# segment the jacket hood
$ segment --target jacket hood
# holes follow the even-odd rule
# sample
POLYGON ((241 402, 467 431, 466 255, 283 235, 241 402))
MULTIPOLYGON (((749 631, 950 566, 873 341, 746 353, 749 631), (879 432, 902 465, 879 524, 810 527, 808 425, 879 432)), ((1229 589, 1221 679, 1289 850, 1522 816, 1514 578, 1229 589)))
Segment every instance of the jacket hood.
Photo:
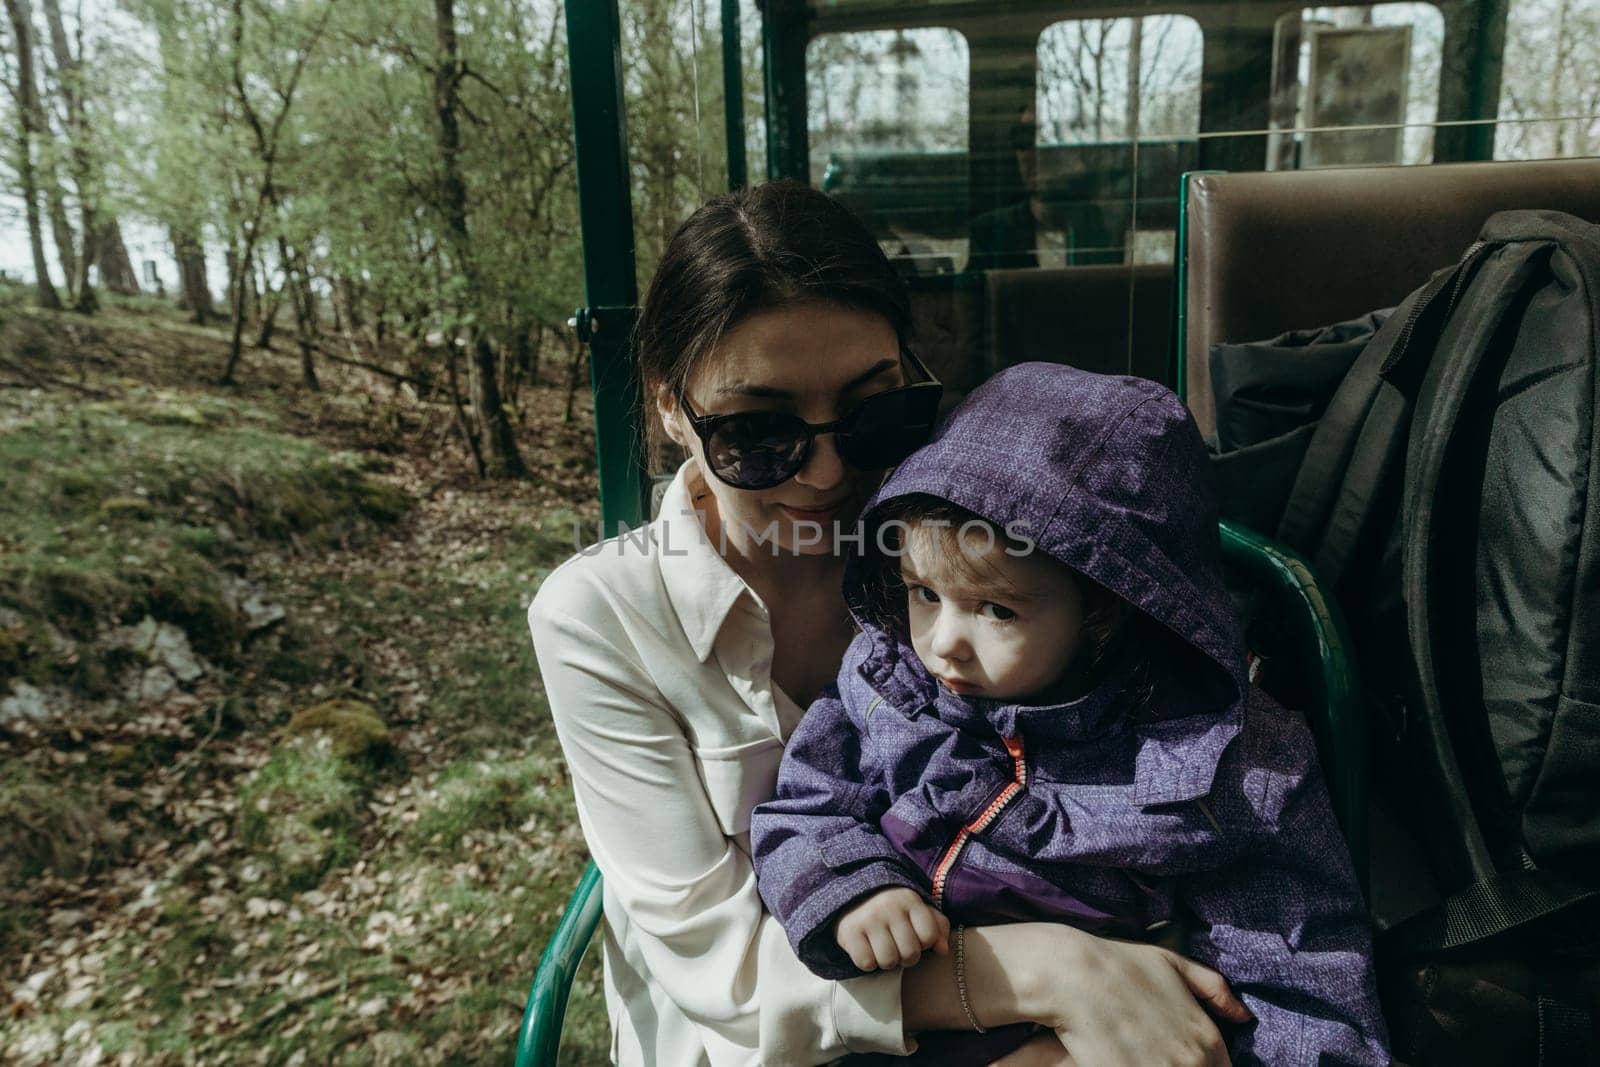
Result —
POLYGON ((999 373, 970 394, 939 426, 930 441, 895 470, 864 509, 864 553, 846 569, 845 595, 865 631, 877 629, 866 616, 870 583, 879 580, 886 564, 876 537, 884 505, 914 493, 937 497, 971 511, 1001 529, 1024 534, 1040 550, 1104 586, 1190 644, 1217 666, 1230 684, 1229 705, 1238 701, 1248 690, 1243 648, 1232 601, 1223 583, 1215 486, 1205 447, 1187 408, 1169 389, 1145 379, 1097 374, 1057 364, 1023 363, 999 373))

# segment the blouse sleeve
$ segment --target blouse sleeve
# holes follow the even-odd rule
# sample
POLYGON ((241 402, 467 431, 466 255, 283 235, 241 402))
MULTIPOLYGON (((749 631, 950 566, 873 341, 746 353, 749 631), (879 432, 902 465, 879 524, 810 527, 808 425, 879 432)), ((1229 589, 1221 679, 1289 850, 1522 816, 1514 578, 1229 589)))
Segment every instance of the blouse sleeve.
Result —
POLYGON ((530 628, 552 715, 570 773, 584 836, 607 887, 607 896, 625 911, 648 974, 700 1032, 706 1053, 713 1065, 822 1062, 855 1050, 906 1055, 898 970, 844 982, 822 980, 799 963, 780 925, 763 909, 750 859, 723 831, 697 771, 689 741, 603 593, 551 580, 529 609, 530 628))

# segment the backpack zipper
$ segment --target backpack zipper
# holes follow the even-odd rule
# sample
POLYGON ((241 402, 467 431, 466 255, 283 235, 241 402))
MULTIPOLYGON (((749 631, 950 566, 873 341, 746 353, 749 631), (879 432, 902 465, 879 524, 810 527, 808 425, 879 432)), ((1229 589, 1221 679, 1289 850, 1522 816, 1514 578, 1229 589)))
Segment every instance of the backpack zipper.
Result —
POLYGON ((932 903, 941 909, 949 876, 971 836, 988 828, 1026 784, 1027 776, 1024 748, 1020 738, 1003 738, 1005 747, 1013 762, 1014 779, 994 798, 977 817, 960 830, 935 867, 932 880, 932 903))
MULTIPOLYGON (((1408 350, 1415 327, 1422 314, 1437 296, 1437 291, 1433 296, 1413 304, 1399 333, 1392 351, 1379 373, 1384 375, 1396 365, 1408 350)), ((1444 312, 1444 318, 1448 318, 1454 307, 1465 284, 1469 266, 1489 242, 1477 240, 1460 258, 1451 279, 1453 283, 1444 312)))

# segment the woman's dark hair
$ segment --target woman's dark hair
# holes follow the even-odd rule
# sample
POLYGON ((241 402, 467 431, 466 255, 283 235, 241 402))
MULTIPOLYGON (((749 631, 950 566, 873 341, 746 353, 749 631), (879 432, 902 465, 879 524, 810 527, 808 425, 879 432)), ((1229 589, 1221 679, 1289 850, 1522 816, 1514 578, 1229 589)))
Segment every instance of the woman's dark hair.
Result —
POLYGON ((755 312, 813 302, 825 302, 883 315, 903 345, 910 339, 910 310, 908 292, 872 235, 851 212, 826 194, 798 182, 785 179, 726 194, 708 201, 685 220, 669 242, 650 284, 635 333, 642 402, 649 413, 657 387, 681 388, 694 365, 734 326, 755 312))

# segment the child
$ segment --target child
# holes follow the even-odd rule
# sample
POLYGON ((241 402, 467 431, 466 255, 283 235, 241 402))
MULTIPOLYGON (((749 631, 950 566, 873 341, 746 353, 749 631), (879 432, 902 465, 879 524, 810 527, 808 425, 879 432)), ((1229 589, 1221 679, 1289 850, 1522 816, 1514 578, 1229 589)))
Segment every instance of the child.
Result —
MULTIPOLYGON (((1179 918, 1193 924, 1185 953, 1221 972, 1257 1019, 1228 1035, 1233 1064, 1388 1064, 1363 905, 1304 723, 1250 687, 1233 608, 1222 582, 1215 503, 1202 441, 1182 402, 1157 384, 1042 363, 1010 368, 971 394, 927 445, 897 469, 866 509, 864 551, 846 572, 846 597, 861 627, 832 689, 814 703, 786 747, 775 798, 756 809, 750 829, 760 891, 802 960, 823 977, 844 978, 910 961, 919 950, 948 951, 962 924, 1055 919, 1104 935, 1151 940, 1179 918)), ((982 1031, 982 990, 965 989, 975 1032, 923 1035, 918 1061, 985 1064, 1032 1040, 1056 1040, 1030 1026, 982 1031)))

